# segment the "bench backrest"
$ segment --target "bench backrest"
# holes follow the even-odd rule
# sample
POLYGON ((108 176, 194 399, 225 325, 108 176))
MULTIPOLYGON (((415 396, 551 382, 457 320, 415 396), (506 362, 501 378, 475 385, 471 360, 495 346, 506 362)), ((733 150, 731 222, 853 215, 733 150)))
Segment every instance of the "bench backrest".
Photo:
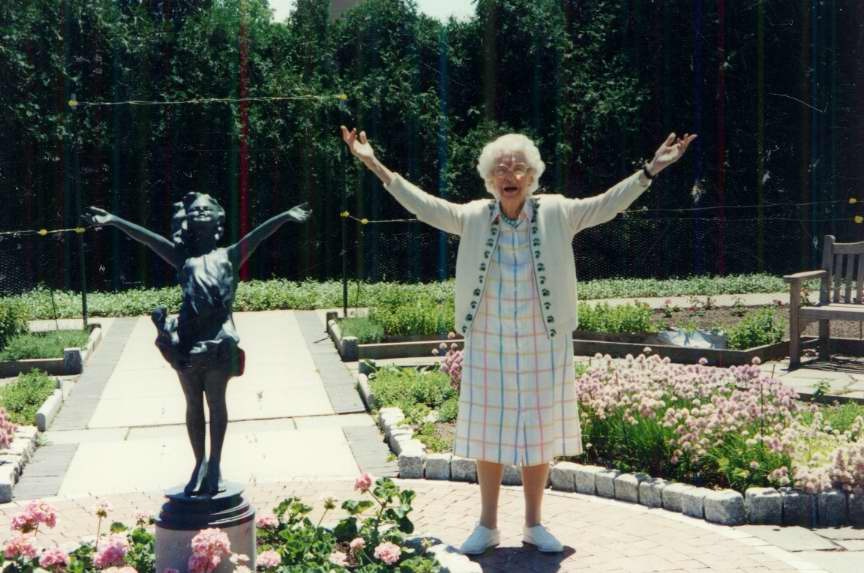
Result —
POLYGON ((822 266, 824 270, 828 271, 828 281, 823 281, 820 290, 820 304, 838 303, 859 304, 864 304, 864 259, 864 241, 852 243, 837 243, 834 236, 828 234, 824 240, 822 266))

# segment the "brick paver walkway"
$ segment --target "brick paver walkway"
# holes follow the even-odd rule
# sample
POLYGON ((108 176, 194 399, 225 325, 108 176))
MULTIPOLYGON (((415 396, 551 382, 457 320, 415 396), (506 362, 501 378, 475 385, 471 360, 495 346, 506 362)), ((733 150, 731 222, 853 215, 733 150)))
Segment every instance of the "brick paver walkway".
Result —
MULTIPOLYGON (((502 546, 477 559, 485 572, 537 572, 572 571, 605 573, 654 571, 673 572, 711 571, 738 572, 821 571, 789 554, 735 528, 720 527, 660 510, 571 493, 548 492, 545 503, 546 521, 567 546, 562 555, 544 555, 522 545, 520 537, 523 505, 521 488, 504 487, 502 491, 499 524, 502 531, 502 546)), ((446 543, 458 546, 472 528, 476 519, 479 491, 474 484, 406 480, 399 483, 418 492, 412 516, 418 533, 436 536, 446 543)), ((352 490, 352 481, 300 481, 252 486, 246 490, 260 514, 267 513, 279 500, 297 494, 315 507, 319 516, 322 497, 332 496, 340 500, 361 497, 352 490)), ((57 528, 40 535, 42 546, 55 541, 63 545, 95 533, 95 519, 91 513, 96 497, 80 497, 72 499, 50 499, 61 515, 57 528)), ((137 511, 157 512, 163 500, 159 492, 104 496, 113 505, 110 520, 131 523, 137 511)), ((9 517, 19 511, 25 501, 0 506, 1 533, 6 538, 9 517)))

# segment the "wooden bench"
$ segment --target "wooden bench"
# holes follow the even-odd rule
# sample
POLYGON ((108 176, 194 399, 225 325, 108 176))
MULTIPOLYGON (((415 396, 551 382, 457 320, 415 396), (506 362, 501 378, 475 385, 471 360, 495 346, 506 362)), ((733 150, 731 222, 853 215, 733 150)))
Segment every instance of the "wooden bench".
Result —
POLYGON ((834 236, 827 235, 824 240, 821 270, 806 271, 784 276, 784 280, 790 284, 790 322, 789 369, 800 367, 801 333, 810 322, 819 322, 818 346, 820 359, 827 360, 830 355, 830 320, 864 321, 864 257, 864 241, 853 243, 837 243, 834 236), (801 281, 814 278, 821 278, 818 304, 801 306, 801 281))

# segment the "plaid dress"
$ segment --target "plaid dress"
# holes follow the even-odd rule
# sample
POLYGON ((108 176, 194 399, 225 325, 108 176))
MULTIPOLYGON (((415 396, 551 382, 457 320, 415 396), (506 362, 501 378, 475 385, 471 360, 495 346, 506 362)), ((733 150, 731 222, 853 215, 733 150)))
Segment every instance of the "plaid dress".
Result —
POLYGON ((458 456, 496 463, 530 466, 549 462, 557 456, 582 454, 581 432, 575 388, 572 343, 569 336, 550 338, 546 335, 530 247, 531 202, 527 201, 516 222, 506 219, 499 211, 495 216, 502 218, 501 235, 491 257, 484 293, 471 328, 466 337, 454 452, 458 456))

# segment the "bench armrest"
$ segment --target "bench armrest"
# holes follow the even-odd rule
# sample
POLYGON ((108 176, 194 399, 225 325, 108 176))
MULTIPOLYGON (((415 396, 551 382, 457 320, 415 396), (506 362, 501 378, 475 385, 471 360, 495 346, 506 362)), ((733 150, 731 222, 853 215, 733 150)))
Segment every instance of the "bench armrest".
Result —
POLYGON ((784 281, 788 283, 800 282, 801 280, 815 278, 822 278, 827 277, 827 271, 823 269, 819 269, 821 270, 805 271, 801 272, 783 276, 784 281))

